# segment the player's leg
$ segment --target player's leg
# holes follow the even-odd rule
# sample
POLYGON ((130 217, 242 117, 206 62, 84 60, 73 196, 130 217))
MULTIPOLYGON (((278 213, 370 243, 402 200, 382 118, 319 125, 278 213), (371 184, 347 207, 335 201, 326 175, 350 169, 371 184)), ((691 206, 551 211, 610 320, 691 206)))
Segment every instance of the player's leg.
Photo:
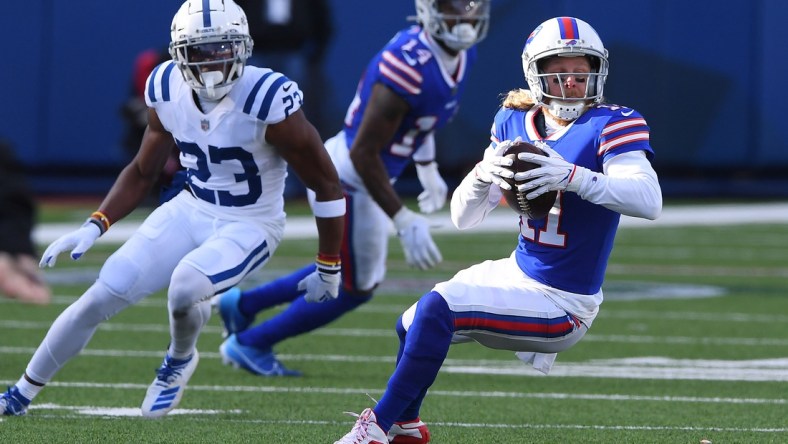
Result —
POLYGON ((316 266, 312 263, 292 273, 260 286, 243 291, 238 287, 233 287, 224 293, 217 295, 213 303, 222 321, 225 332, 227 336, 243 331, 253 324, 256 314, 269 308, 285 303, 291 302, 304 293, 297 288, 299 282, 314 271, 316 266))
POLYGON ((38 393, 70 359, 80 353, 92 337, 100 323, 109 319, 122 310, 165 286, 176 263, 191 246, 184 236, 155 241, 143 234, 158 224, 156 220, 169 217, 167 210, 162 208, 155 210, 143 224, 138 232, 117 251, 111 255, 102 267, 97 280, 82 296, 59 315, 31 359, 24 374, 15 387, 20 395, 29 403, 38 393))
POLYGON ((199 355, 195 347, 200 331, 210 318, 210 306, 209 299, 215 290, 210 280, 203 274, 190 265, 181 263, 176 268, 172 275, 168 292, 168 303, 171 340, 163 362, 157 370, 156 376, 147 391, 141 409, 145 417, 159 417, 166 414, 178 405, 182 397, 187 383, 196 369, 199 359, 199 355))
MULTIPOLYGON (((386 391, 374 409, 378 424, 384 431, 388 431, 395 422, 416 424, 420 422, 418 408, 427 390, 434 382, 448 352, 454 334, 453 315, 447 303, 439 293, 433 291, 425 295, 398 320, 397 330, 404 345, 395 370, 389 380, 386 391)), ((425 425, 421 430, 426 434, 424 442, 428 442, 429 435, 425 425)))
POLYGON ((293 375, 297 373, 288 370, 273 357, 272 346, 284 340, 311 331, 326 325, 370 300, 374 287, 384 278, 387 249, 389 224, 387 216, 372 200, 368 195, 360 193, 346 195, 349 207, 346 217, 346 225, 343 250, 350 254, 343 254, 342 261, 343 286, 336 299, 317 304, 307 302, 301 295, 281 313, 254 327, 238 333, 234 339, 228 339, 226 347, 236 347, 239 355, 253 353, 256 348, 255 356, 266 362, 258 367, 262 369, 273 366, 282 372, 273 371, 273 367, 261 372, 251 369, 237 362, 242 367, 260 375, 293 375), (247 348, 239 349, 234 343, 247 348))
POLYGON ((168 351, 143 401, 142 414, 149 417, 161 417, 177 406, 187 383, 196 368, 199 356, 195 346, 200 332, 210 316, 210 299, 217 291, 236 285, 251 271, 264 265, 278 245, 278 241, 255 219, 218 220, 196 212, 186 212, 191 214, 188 227, 193 236, 202 243, 184 257, 173 272, 168 293, 171 339, 168 351))
POLYGON ((529 352, 552 354, 568 349, 580 340, 587 331, 586 325, 570 312, 556 304, 556 298, 550 296, 555 290, 526 276, 520 269, 513 257, 494 261, 486 261, 459 272, 451 280, 437 284, 434 289, 444 295, 454 315, 456 337, 469 338, 487 347, 518 352, 529 352))
POLYGON ((384 430, 388 430, 393 443, 399 442, 397 436, 408 436, 408 442, 429 442, 429 432, 419 418, 421 404, 440 367, 448 349, 446 342, 465 342, 469 337, 491 348, 544 353, 556 353, 572 346, 585 334, 587 328, 545 295, 544 286, 523 275, 512 258, 497 261, 487 261, 459 272, 451 280, 437 284, 433 291, 404 313, 398 326, 398 333, 404 342, 396 369, 390 380, 386 393, 374 409, 378 423, 384 430), (451 324, 439 330, 434 325, 439 323, 432 318, 437 313, 441 319, 448 319, 451 324), (430 321, 429 328, 424 327, 426 321, 430 321), (434 295, 442 296, 439 302, 434 295), (390 429, 392 418, 396 421, 390 429), (424 312, 430 312, 431 316, 425 316, 424 312), (420 437, 421 441, 412 439, 420 437))

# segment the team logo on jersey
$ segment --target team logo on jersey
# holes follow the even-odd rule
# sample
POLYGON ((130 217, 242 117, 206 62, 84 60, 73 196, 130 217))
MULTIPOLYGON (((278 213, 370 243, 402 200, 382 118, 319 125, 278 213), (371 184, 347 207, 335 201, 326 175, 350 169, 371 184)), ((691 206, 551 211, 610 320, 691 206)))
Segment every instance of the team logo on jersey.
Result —
POLYGON ((204 131, 208 131, 210 128, 210 121, 207 119, 202 119, 200 123, 201 129, 204 131))

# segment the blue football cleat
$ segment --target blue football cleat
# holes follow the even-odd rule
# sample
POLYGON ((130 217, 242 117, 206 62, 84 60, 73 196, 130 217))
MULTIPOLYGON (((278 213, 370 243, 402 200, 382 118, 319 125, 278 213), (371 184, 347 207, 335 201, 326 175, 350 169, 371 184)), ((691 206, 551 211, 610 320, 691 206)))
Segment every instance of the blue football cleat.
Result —
POLYGON ((167 353, 162 364, 157 371, 157 375, 148 389, 141 407, 142 415, 151 418, 157 418, 165 415, 179 404, 187 384, 195 370, 199 361, 199 355, 196 349, 189 359, 178 360, 171 358, 167 353))
POLYGON ((227 337, 233 334, 246 330, 254 321, 254 315, 250 316, 244 315, 239 308, 239 303, 242 292, 238 287, 234 287, 223 293, 214 297, 214 307, 220 316, 222 321, 225 333, 224 336, 227 337))
POLYGON ((226 365, 230 365, 236 368, 242 368, 256 375, 271 377, 282 376, 288 376, 297 377, 303 374, 299 371, 289 369, 276 359, 275 355, 271 349, 261 349, 250 346, 244 346, 239 343, 235 334, 228 337, 220 346, 220 353, 222 357, 222 362, 226 365))
POLYGON ((0 410, 4 416, 21 416, 26 414, 27 408, 31 400, 28 400, 19 393, 18 389, 15 386, 8 388, 7 392, 0 394, 0 410))

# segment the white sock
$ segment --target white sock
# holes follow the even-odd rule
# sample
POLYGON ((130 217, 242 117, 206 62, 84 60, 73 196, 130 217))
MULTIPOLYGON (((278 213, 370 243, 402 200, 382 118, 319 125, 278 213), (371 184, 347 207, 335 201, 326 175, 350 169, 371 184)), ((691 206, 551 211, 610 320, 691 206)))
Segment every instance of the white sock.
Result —
POLYGON ((16 388, 22 396, 31 401, 44 387, 43 385, 36 385, 32 384, 23 376, 16 384, 16 388))

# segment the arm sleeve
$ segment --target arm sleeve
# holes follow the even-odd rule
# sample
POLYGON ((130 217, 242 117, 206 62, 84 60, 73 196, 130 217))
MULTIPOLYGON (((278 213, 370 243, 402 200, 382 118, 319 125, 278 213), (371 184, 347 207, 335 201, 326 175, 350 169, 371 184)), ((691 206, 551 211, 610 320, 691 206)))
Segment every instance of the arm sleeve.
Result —
POLYGON ((600 205, 624 215, 654 220, 660 215, 662 207, 662 197, 661 190, 656 173, 648 160, 644 151, 633 151, 616 155, 606 162, 603 167, 604 174, 588 171, 584 174, 582 183, 577 193, 582 199, 600 205))
POLYGON ((435 161, 436 153, 436 149, 434 137, 434 133, 432 132, 426 135, 422 144, 415 152, 413 156, 414 162, 428 162, 435 161))
MULTIPOLYGON (((503 194, 497 185, 485 183, 476 179, 476 170, 475 168, 468 173, 453 193, 450 206, 452 223, 460 230, 468 229, 476 226, 483 221, 490 212, 499 204, 503 194)), ((495 150, 491 145, 485 152, 485 156, 494 155, 495 150)))

